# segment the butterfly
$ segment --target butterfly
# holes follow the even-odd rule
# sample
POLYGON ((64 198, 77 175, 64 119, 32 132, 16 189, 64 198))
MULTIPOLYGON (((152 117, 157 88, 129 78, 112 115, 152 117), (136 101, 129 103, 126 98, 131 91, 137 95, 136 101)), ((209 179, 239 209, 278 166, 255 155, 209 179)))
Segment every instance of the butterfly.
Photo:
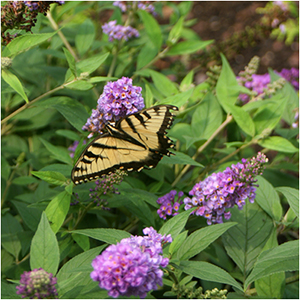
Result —
POLYGON ((122 118, 115 123, 107 123, 104 128, 105 132, 94 140, 86 147, 77 161, 72 171, 71 178, 74 183, 78 184, 99 178, 101 175, 113 173, 117 170, 136 171, 141 171, 146 166, 149 168, 154 168, 164 155, 170 156, 171 152, 167 148, 174 148, 173 141, 166 136, 166 130, 170 128, 173 122, 174 116, 169 110, 178 110, 177 106, 167 105, 158 105, 152 107, 122 118))

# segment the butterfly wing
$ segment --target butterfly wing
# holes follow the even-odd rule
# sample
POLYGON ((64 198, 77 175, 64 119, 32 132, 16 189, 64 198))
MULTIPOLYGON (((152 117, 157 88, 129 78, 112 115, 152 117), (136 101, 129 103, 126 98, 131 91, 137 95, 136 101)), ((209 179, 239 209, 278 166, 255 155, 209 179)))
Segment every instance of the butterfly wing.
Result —
POLYGON ((117 122, 115 127, 108 123, 106 127, 108 132, 100 136, 87 146, 76 163, 72 171, 72 181, 77 184, 98 178, 102 175, 115 171, 117 169, 121 169, 131 171, 140 171, 145 165, 151 168, 156 166, 163 155, 170 155, 168 148, 173 147, 172 141, 166 136, 166 129, 170 128, 173 121, 173 116, 169 109, 177 110, 177 107, 165 105, 161 105, 144 110, 140 112, 121 119, 117 122))

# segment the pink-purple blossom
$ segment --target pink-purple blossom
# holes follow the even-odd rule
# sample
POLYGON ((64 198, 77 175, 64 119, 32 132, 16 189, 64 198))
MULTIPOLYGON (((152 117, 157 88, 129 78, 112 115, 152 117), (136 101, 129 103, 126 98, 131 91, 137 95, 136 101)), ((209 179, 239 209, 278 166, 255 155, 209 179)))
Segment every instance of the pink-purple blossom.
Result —
POLYGON ((256 181, 255 176, 262 174, 265 165, 268 161, 267 157, 262 153, 259 152, 257 156, 249 160, 242 159, 242 162, 227 168, 222 172, 212 174, 204 180, 197 183, 189 193, 192 198, 188 197, 184 198, 185 210, 195 208, 192 214, 205 217, 208 225, 219 223, 223 223, 223 217, 228 220, 231 216, 231 213, 226 210, 236 205, 241 210, 245 204, 245 201, 248 199, 250 203, 253 203, 256 195, 256 181))
POLYGON ((88 118, 87 122, 81 129, 91 131, 90 138, 95 132, 102 133, 102 130, 107 122, 114 122, 127 115, 129 115, 137 112, 144 108, 144 100, 141 93, 142 89, 141 87, 135 86, 132 85, 132 79, 125 77, 121 77, 123 78, 113 82, 108 82, 104 88, 103 92, 98 101, 98 105, 96 110, 93 109, 91 117, 88 118))
POLYGON ((171 235, 163 236, 151 227, 143 230, 144 236, 133 236, 123 239, 115 245, 111 245, 92 261, 92 265, 94 269, 91 274, 91 278, 95 281, 99 281, 99 287, 108 290, 108 295, 115 298, 122 296, 136 296, 141 298, 145 298, 148 292, 157 289, 157 285, 162 285, 163 272, 160 268, 164 268, 169 264, 169 259, 162 256, 162 245, 172 241, 171 235))
POLYGON ((159 198, 158 197, 157 203, 161 205, 157 212, 160 218, 166 219, 168 215, 169 216, 174 216, 178 214, 179 207, 183 204, 183 201, 179 199, 185 194, 181 190, 178 194, 178 196, 175 200, 176 193, 177 194, 176 190, 171 190, 170 192, 163 196, 159 198))
POLYGON ((39 269, 35 269, 29 272, 25 271, 21 274, 20 285, 16 287, 17 291, 16 293, 24 298, 37 299, 50 299, 57 298, 57 291, 55 285, 57 283, 57 279, 52 274, 47 272, 41 268, 39 269))
MULTIPOLYGON (((68 149, 70 153, 71 154, 69 154, 71 158, 74 158, 74 155, 77 148, 79 144, 79 141, 74 141, 72 145, 68 147, 68 149)), ((87 141, 85 140, 83 140, 83 144, 86 144, 87 141)))
POLYGON ((109 36, 109 41, 117 40, 121 40, 122 39, 126 41, 131 38, 134 37, 139 37, 139 32, 134 28, 130 26, 126 26, 118 25, 116 24, 116 20, 114 20, 107 23, 106 23, 102 26, 103 32, 109 36))
MULTIPOLYGON (((150 3, 150 1, 137 1, 137 8, 141 10, 144 10, 148 12, 153 14, 155 9, 153 5, 153 4, 150 3)), ((133 1, 117 1, 113 2, 113 5, 120 8, 122 12, 126 12, 128 10, 132 9, 133 3, 133 1)))

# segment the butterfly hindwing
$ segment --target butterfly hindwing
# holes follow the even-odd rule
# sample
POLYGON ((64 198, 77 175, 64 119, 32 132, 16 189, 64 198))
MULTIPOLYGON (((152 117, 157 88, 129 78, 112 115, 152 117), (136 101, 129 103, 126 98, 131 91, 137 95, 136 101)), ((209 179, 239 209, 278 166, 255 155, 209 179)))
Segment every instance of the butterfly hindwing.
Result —
POLYGON ((173 116, 169 109, 178 110, 177 107, 168 105, 159 105, 128 116, 121 119, 115 125, 107 124, 107 133, 103 134, 97 138, 87 146, 76 163, 72 171, 72 179, 75 185, 89 180, 93 180, 104 174, 108 174, 118 169, 122 169, 130 171, 140 171, 144 166, 155 167, 163 155, 171 155, 168 149, 173 147, 172 141, 165 135, 167 129, 169 129, 173 121, 173 116))

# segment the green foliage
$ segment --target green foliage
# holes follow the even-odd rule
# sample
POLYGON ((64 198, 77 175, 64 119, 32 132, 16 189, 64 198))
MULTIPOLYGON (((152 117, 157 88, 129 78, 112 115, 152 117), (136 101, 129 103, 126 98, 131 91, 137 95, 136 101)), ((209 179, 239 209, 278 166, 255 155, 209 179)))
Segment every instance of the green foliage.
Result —
MULTIPOLYGON (((52 8, 49 17, 42 17, 33 33, 26 33, 14 39, 2 49, 2 61, 9 59, 2 67, 2 99, 1 103, 2 125, 1 171, 2 193, 2 298, 16 298, 15 286, 23 272, 42 267, 57 277, 59 298, 96 299, 110 297, 90 277, 92 260, 110 244, 115 244, 132 235, 142 235, 143 228, 151 226, 163 235, 171 234, 173 241, 164 247, 164 256, 171 260, 165 271, 164 288, 148 293, 148 298, 181 297, 224 298, 227 289, 231 298, 261 297, 268 298, 299 297, 293 284, 298 280, 298 246, 297 233, 299 228, 298 153, 298 129, 293 128, 295 113, 299 105, 297 92, 289 82, 260 99, 240 84, 225 55, 217 52, 223 66, 213 66, 206 81, 199 83, 197 77, 199 67, 189 68, 187 62, 197 55, 206 55, 216 43, 212 40, 202 40, 192 29, 193 21, 187 18, 194 2, 154 2, 159 16, 165 4, 171 12, 168 24, 160 24, 155 15, 134 6, 131 11, 124 14, 110 2, 70 2, 52 8), (129 173, 118 187, 118 193, 95 191, 95 182, 89 182, 76 186, 71 182, 71 170, 82 151, 88 134, 82 130, 107 82, 124 77, 132 77, 134 86, 141 86, 146 108, 159 104, 170 104, 178 107, 172 128, 166 134, 176 142, 176 149, 170 157, 164 157, 154 169, 129 173), (255 203, 246 202, 242 210, 231 208, 231 221, 208 226, 204 217, 190 215, 192 210, 185 211, 182 204, 177 216, 159 219, 157 199, 173 190, 185 192, 183 198, 188 196, 195 183, 236 163, 242 159, 254 157, 259 150, 270 158, 265 173, 258 177, 255 203), (118 24, 133 26, 139 30, 140 37, 110 42, 102 30, 98 16, 113 10, 111 20, 118 20, 118 24), (68 149, 75 141, 80 142, 72 158, 68 149), (250 101, 243 105, 238 96, 243 93, 249 95, 250 101)), ((286 42, 293 40, 297 26, 286 21, 286 42)), ((272 83, 281 77, 269 69, 272 83)))

